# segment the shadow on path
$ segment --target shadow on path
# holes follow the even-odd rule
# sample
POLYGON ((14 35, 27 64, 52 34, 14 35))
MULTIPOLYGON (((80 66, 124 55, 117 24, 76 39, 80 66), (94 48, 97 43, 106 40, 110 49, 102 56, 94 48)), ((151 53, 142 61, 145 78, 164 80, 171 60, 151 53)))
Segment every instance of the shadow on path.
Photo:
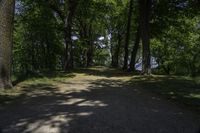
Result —
POLYGON ((23 99, 0 110, 0 128, 3 133, 197 133, 199 126, 199 118, 189 112, 180 109, 168 103, 143 92, 137 85, 131 87, 127 84, 119 80, 105 79, 99 79, 95 81, 91 81, 89 86, 85 89, 80 90, 66 89, 66 91, 59 91, 57 86, 50 84, 42 84, 28 85, 24 86, 25 95, 23 99))
POLYGON ((195 111, 198 113, 200 112, 200 84, 194 83, 196 82, 191 79, 187 79, 182 77, 164 76, 156 76, 152 77, 137 77, 131 78, 133 79, 129 81, 129 84, 134 85, 132 86, 139 85, 141 89, 142 88, 146 90, 154 93, 159 95, 160 96, 169 100, 171 100, 174 102, 178 102, 178 104, 182 104, 182 105, 195 111))

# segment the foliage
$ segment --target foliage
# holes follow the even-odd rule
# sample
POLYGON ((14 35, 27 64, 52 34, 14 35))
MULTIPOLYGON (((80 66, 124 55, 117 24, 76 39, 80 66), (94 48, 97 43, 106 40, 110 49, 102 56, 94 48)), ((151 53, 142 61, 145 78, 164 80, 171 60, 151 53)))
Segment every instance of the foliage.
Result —
MULTIPOLYGON (((123 49, 125 41, 128 9, 130 2, 129 0, 80 0, 76 2, 77 6, 73 20, 71 30, 72 37, 76 38, 71 44, 65 43, 65 20, 63 19, 70 11, 70 0, 59 1, 55 0, 44 1, 18 0, 16 6, 13 57, 13 69, 14 73, 32 73, 53 70, 61 70, 64 64, 64 60, 66 53, 66 47, 69 47, 70 56, 73 56, 73 63, 75 67, 85 67, 91 65, 110 65, 113 60, 117 61, 117 65, 122 66, 124 53, 123 49)), ((197 9, 198 2, 187 0, 182 1, 154 0, 152 4, 152 10, 150 22, 151 34, 151 53, 157 60, 159 67, 156 71, 162 74, 177 74, 194 76, 200 74, 200 66, 199 57, 200 49, 199 45, 200 39, 200 30, 199 25, 200 19, 199 12, 197 9)), ((131 33, 129 51, 132 51, 132 47, 134 46, 136 39, 135 35, 139 25, 139 5, 137 0, 134 0, 131 33)), ((136 57, 140 58, 140 52, 138 52, 136 57)), ((128 61, 130 63, 130 54, 129 56, 128 61)), ((141 45, 138 50, 141 51, 141 45)))

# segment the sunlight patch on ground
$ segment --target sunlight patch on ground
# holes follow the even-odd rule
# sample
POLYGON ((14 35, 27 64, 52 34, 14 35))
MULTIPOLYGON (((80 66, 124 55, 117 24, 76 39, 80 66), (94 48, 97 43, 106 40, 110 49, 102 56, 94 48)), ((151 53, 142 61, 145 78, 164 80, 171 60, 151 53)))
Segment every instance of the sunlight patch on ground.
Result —
POLYGON ((55 133, 59 133, 61 128, 61 126, 65 125, 63 126, 67 127, 64 129, 66 129, 66 133, 68 132, 67 129, 69 129, 69 124, 68 124, 72 119, 65 116, 67 115, 59 115, 57 116, 53 116, 48 120, 44 121, 46 120, 39 120, 33 123, 30 123, 27 128, 24 132, 40 133, 44 132, 55 133))
POLYGON ((68 100, 64 101, 59 105, 75 105, 84 101, 85 101, 85 99, 77 98, 71 98, 68 100))
POLYGON ((109 105, 107 104, 106 104, 101 101, 84 101, 86 102, 79 103, 78 106, 81 106, 79 107, 84 106, 98 107, 105 107, 109 105))
POLYGON ((62 102, 62 103, 59 104, 62 105, 75 105, 81 107, 81 106, 96 107, 104 107, 109 106, 101 101, 95 100, 97 101, 91 101, 79 98, 71 98, 67 100, 62 102))

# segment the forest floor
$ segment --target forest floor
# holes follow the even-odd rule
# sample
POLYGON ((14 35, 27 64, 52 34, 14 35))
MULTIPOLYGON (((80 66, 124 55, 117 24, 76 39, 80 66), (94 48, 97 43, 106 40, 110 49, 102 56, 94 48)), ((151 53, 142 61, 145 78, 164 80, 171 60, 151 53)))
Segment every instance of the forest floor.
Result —
POLYGON ((101 67, 96 67, 96 68, 77 70, 75 72, 67 74, 63 73, 59 73, 55 75, 47 75, 46 77, 38 78, 33 78, 20 83, 15 86, 14 90, 6 91, 0 93, 0 133, 84 133, 200 133, 200 85, 190 78, 171 76, 153 76, 149 77, 139 76, 135 76, 113 69, 101 67))

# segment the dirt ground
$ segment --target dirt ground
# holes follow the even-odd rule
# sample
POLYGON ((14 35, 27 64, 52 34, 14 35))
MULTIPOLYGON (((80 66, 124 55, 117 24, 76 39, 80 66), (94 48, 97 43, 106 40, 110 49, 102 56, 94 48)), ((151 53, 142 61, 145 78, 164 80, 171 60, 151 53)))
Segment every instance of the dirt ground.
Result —
POLYGON ((85 71, 79 72, 69 79, 62 81, 56 81, 52 83, 42 83, 24 84, 20 86, 24 88, 25 93, 21 98, 10 104, 2 106, 0 109, 0 132, 5 133, 199 133, 200 125, 200 119, 199 115, 179 107, 167 100, 161 99, 150 93, 142 89, 141 86, 135 85, 135 86, 127 84, 127 82, 131 77, 127 75, 115 74, 107 74, 106 70, 96 70, 98 71, 84 72, 85 71))

